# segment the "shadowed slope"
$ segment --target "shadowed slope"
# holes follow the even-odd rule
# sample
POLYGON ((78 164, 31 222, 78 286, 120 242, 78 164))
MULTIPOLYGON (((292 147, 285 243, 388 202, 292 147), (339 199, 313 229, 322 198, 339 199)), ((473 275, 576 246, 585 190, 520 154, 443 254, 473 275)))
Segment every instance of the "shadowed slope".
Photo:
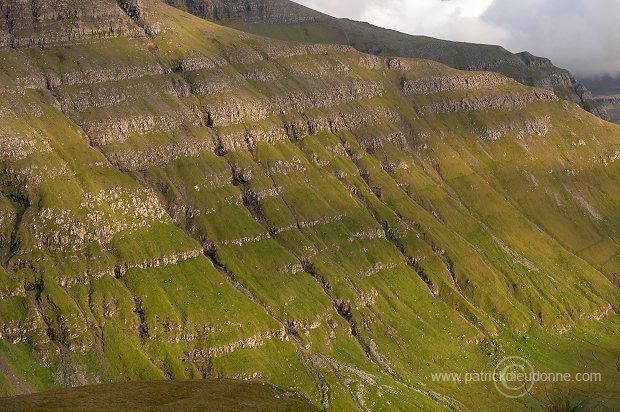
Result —
POLYGON ((204 381, 151 382, 119 383, 60 390, 31 395, 0 399, 0 408, 4 411, 116 411, 120 410, 143 411, 225 411, 304 412, 317 411, 319 410, 297 395, 281 391, 269 385, 227 380, 208 380, 204 381))

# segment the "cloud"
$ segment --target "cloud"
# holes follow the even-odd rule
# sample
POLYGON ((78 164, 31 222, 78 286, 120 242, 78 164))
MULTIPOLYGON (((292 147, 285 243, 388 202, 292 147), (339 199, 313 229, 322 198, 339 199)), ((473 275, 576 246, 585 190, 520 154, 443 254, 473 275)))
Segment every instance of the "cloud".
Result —
POLYGON ((329 0, 297 0, 299 3, 337 17, 345 17, 369 22, 378 26, 392 28, 406 33, 424 35, 458 41, 463 41, 498 44, 507 34, 502 29, 479 19, 480 15, 489 7, 493 0, 341 0, 337 1, 329 0))
POLYGON ((616 0, 495 0, 481 17, 482 21, 506 30, 510 35, 502 44, 513 51, 527 50, 539 55, 550 57, 556 64, 568 68, 577 75, 586 76, 607 74, 614 75, 620 74, 620 31, 617 27, 620 16, 620 1, 616 0))
POLYGON ((335 17, 356 19, 360 20, 368 8, 373 7, 373 3, 377 1, 369 0, 341 0, 337 1, 329 0, 294 0, 295 2, 335 17))
POLYGON ((367 21, 379 26, 391 28, 411 34, 426 35, 450 40, 492 44, 499 44, 514 52, 529 51, 534 54, 551 58, 556 65, 567 68, 580 76, 620 75, 620 30, 616 29, 620 15, 620 0, 415 0, 296 0, 307 6, 335 16, 367 21))

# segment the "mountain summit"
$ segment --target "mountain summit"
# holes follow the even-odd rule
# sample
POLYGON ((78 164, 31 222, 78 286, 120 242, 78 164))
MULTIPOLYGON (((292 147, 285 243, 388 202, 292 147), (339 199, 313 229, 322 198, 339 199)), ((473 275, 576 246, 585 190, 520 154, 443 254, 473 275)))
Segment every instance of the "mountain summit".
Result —
POLYGON ((607 402, 617 393, 620 274, 620 129, 545 89, 529 87, 495 72, 457 70, 433 61, 364 54, 349 46, 292 42, 257 36, 209 22, 158 1, 2 1, 0 71, 0 392, 8 395, 105 382, 223 378, 267 382, 282 389, 262 391, 260 401, 294 391, 289 404, 304 399, 323 410, 531 410, 607 402), (517 400, 505 397, 491 383, 436 379, 439 373, 491 372, 508 356, 519 356, 541 371, 600 373, 604 382, 539 383, 517 400))

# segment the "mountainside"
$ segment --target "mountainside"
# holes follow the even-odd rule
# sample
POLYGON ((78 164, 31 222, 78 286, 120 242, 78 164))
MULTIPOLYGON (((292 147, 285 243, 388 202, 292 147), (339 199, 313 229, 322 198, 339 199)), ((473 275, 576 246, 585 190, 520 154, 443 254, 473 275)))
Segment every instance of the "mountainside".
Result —
POLYGON ((163 0, 169 4, 215 22, 252 33, 280 39, 349 45, 360 51, 376 55, 421 58, 437 61, 457 69, 468 70, 494 71, 514 79, 521 83, 553 91, 561 98, 574 102, 603 119, 609 118, 604 106, 596 102, 589 90, 575 79, 567 70, 555 67, 549 59, 534 56, 526 52, 514 54, 499 46, 446 41, 423 36, 416 36, 374 26, 370 24, 346 19, 338 19, 312 10, 289 0, 163 0))
POLYGON ((209 22, 154 0, 33 2, 0 1, 2 42, 0 65, 0 393, 8 395, 110 381, 221 378, 264 381, 296 393, 325 410, 539 410, 600 401, 603 406, 618 393, 620 270, 620 126, 607 123, 547 90, 529 87, 494 72, 463 72, 432 61, 366 55, 348 46, 287 42, 244 33, 209 22), (491 382, 433 382, 431 373, 490 371, 506 356, 525 357, 541 371, 602 373, 603 382, 542 383, 518 401, 503 396, 491 382))

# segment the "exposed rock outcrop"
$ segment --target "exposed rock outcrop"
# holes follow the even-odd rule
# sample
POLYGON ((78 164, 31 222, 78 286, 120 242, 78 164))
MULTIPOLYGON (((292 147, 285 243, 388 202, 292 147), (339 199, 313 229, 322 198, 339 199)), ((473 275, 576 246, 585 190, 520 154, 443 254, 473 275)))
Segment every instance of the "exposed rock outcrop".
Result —
POLYGON ((182 111, 172 110, 171 113, 156 115, 148 113, 112 113, 104 120, 76 117, 76 123, 80 124, 88 136, 92 146, 101 146, 112 143, 124 141, 134 134, 142 135, 153 132, 170 132, 178 128, 185 122, 197 126, 201 125, 202 119, 197 113, 189 110, 182 111))
POLYGON ((56 250, 79 250, 88 242, 94 241, 103 244, 109 243, 114 235, 124 230, 141 228, 146 227, 154 221, 169 221, 169 217, 164 210, 153 192, 146 189, 130 190, 122 188, 114 188, 96 193, 85 193, 79 211, 49 207, 44 207, 40 209, 33 223, 33 233, 37 243, 33 246, 39 249, 56 250))
POLYGON ((452 113, 460 111, 471 111, 491 109, 511 110, 522 108, 531 103, 543 101, 556 101, 560 99, 552 92, 541 89, 525 91, 512 94, 505 94, 495 95, 491 94, 476 96, 466 96, 459 100, 443 101, 424 106, 420 111, 425 114, 434 113, 452 113))
POLYGON ((490 141, 495 141, 512 132, 516 134, 517 139, 521 139, 529 135, 535 135, 541 137, 546 135, 551 126, 551 119, 548 117, 539 117, 518 122, 513 122, 496 127, 491 127, 483 128, 480 133, 483 138, 490 141))
POLYGON ((135 1, 119 1, 118 5, 114 0, 97 0, 85 2, 78 0, 64 0, 58 1, 36 0, 31 2, 19 1, 0 3, 0 46, 16 48, 35 47, 47 47, 57 44, 76 42, 89 38, 124 37, 145 36, 145 29, 135 24, 119 5, 127 5, 126 11, 136 15, 141 15, 139 4, 135 1))
POLYGON ((489 89, 495 88, 502 85, 508 81, 508 78, 499 74, 486 72, 480 73, 469 73, 465 75, 459 75, 436 77, 431 77, 412 80, 403 80, 402 90, 406 94, 430 94, 444 92, 489 89))

